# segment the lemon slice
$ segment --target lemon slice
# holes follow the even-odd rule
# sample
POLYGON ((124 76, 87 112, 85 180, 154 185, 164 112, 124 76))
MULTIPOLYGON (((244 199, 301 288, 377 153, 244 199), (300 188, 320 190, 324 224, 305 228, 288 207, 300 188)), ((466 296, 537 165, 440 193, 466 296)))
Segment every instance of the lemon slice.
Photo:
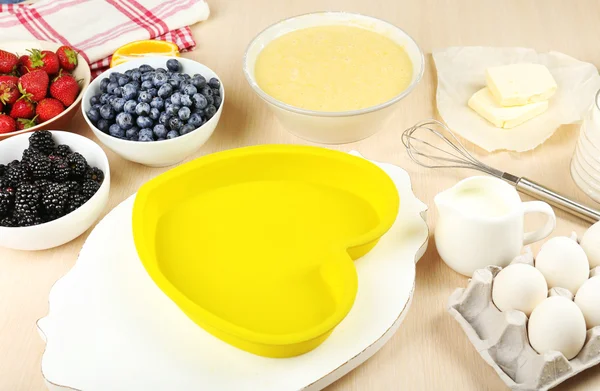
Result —
POLYGON ((176 44, 170 42, 155 40, 143 40, 129 43, 118 48, 113 54, 110 65, 111 68, 115 66, 136 58, 150 56, 172 56, 177 57, 180 55, 178 47, 176 44))

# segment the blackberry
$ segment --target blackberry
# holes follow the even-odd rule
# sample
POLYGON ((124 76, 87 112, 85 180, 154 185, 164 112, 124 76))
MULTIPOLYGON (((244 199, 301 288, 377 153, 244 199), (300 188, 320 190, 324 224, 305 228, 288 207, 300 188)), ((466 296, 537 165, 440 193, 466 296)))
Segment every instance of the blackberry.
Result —
POLYGON ((67 163, 71 171, 71 178, 78 179, 83 178, 87 169, 87 162, 85 158, 79 153, 75 152, 67 156, 67 163))
POLYGON ((66 213, 70 213, 82 206, 87 200, 85 196, 83 194, 79 193, 71 193, 68 200, 66 207, 66 213))
POLYGON ((6 188, 0 188, 0 217, 8 216, 12 210, 14 206, 15 190, 10 187, 6 188))
POLYGON ((0 188, 3 187, 9 187, 10 185, 9 181, 7 176, 0 176, 0 188))
POLYGON ((3 164, 0 164, 0 177, 3 177, 5 175, 7 167, 3 164))
POLYGON ((54 155, 59 157, 66 158, 69 154, 73 153, 68 145, 60 144, 62 145, 58 145, 52 153, 52 155, 54 155))
POLYGON ((39 189, 36 185, 28 183, 24 183, 17 189, 15 194, 14 215, 19 221, 20 225, 22 220, 32 218, 38 215, 41 193, 39 189))
POLYGON ((31 147, 24 150, 22 156, 21 162, 24 163, 28 164, 34 159, 41 155, 39 151, 36 149, 31 147))
POLYGON ((10 216, 2 219, 0 219, 0 226, 7 227, 16 227, 18 226, 18 222, 16 218, 10 216))
POLYGON ((92 180, 98 183, 98 184, 102 184, 102 183, 104 179, 104 175, 103 171, 98 168, 94 167, 88 167, 88 169, 86 172, 86 180, 92 180))
POLYGON ((45 191, 48 185, 52 184, 53 183, 46 179, 39 179, 35 181, 34 182, 34 183, 39 189, 42 193, 45 191))
POLYGON ((97 182, 92 180, 87 180, 83 183, 82 188, 82 193, 86 200, 88 200, 97 192, 101 185, 97 182))
POLYGON ((46 130, 37 131, 32 134, 29 138, 29 146, 39 151, 47 156, 54 150, 55 146, 54 141, 52 137, 52 133, 46 130))
POLYGON ((8 179, 9 184, 13 187, 18 188, 22 184, 30 180, 30 176, 26 164, 22 164, 18 162, 15 165, 14 162, 9 165, 7 172, 6 178, 8 179))
POLYGON ((63 182, 67 181, 71 173, 71 169, 69 165, 66 160, 60 157, 53 156, 52 163, 52 170, 51 177, 54 181, 59 182, 63 182))
POLYGON ((46 156, 39 154, 36 156, 32 157, 28 164, 31 175, 33 179, 46 179, 50 177, 52 172, 52 163, 50 159, 46 156))
POLYGON ((42 204, 46 213, 51 221, 64 215, 65 213, 65 209, 69 196, 69 189, 67 185, 61 184, 51 183, 46 189, 46 190, 42 196, 42 204))
POLYGON ((81 193, 82 189, 82 185, 79 182, 75 181, 68 181, 64 184, 68 187, 69 193, 70 197, 71 196, 75 194, 81 193))
POLYGON ((38 225, 44 223, 43 219, 39 216, 35 215, 27 215, 19 218, 18 219, 18 226, 23 227, 38 225))

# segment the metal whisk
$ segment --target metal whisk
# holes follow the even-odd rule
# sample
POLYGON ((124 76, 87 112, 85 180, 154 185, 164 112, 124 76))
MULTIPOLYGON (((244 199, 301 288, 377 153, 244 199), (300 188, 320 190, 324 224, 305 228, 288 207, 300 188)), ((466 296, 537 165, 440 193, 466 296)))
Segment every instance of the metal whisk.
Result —
POLYGON ((429 119, 418 123, 405 131, 402 136, 402 140, 410 158, 419 165, 430 168, 462 168, 480 171, 501 179, 513 185, 518 191, 548 203, 592 223, 600 221, 600 211, 588 207, 578 203, 526 178, 516 176, 502 171, 487 165, 472 156, 454 134, 442 123, 434 119, 429 119))

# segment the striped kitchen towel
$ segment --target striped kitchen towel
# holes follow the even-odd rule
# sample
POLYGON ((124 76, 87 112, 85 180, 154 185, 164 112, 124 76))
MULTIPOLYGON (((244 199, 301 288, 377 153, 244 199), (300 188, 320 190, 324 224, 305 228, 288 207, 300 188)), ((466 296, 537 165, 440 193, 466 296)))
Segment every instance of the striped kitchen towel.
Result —
POLYGON ((0 41, 17 40, 44 40, 72 46, 88 61, 92 70, 92 76, 96 76, 109 66, 111 54, 122 45, 134 41, 148 39, 158 39, 172 42, 178 45, 180 51, 192 50, 195 45, 189 26, 200 21, 206 20, 210 14, 208 4, 202 0, 42 0, 31 4, 0 4, 0 41))

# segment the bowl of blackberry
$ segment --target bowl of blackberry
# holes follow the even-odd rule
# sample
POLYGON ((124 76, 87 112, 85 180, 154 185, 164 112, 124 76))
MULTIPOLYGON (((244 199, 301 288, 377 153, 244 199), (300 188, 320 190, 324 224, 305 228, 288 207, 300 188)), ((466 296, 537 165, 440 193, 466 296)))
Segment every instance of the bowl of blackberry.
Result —
POLYGON ((181 162, 199 149, 211 136, 219 121, 223 107, 224 89, 217 74, 206 66, 190 59, 159 56, 134 59, 107 70, 92 82, 84 94, 82 108, 85 119, 98 139, 111 150, 125 159, 149 166, 156 167, 168 166, 181 162))
POLYGON ((15 136, 0 142, 0 246, 20 250, 41 250, 55 247, 68 242, 82 234, 99 218, 107 203, 110 186, 110 173, 108 159, 102 149, 92 141, 82 136, 68 132, 44 130, 15 136))

